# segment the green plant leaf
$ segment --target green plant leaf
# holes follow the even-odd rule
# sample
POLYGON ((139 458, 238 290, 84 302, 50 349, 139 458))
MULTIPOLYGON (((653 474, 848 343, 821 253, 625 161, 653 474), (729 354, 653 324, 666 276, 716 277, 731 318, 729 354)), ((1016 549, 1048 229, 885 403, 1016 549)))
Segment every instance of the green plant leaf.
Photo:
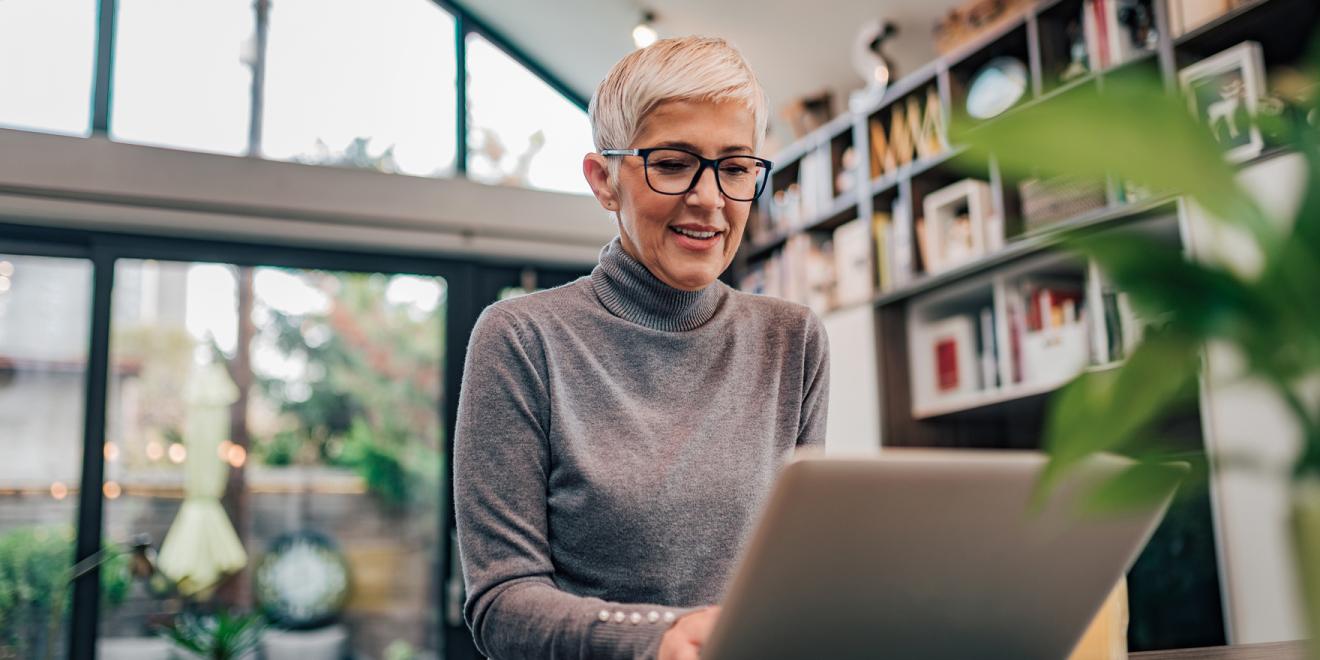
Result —
POLYGON ((1090 515, 1104 515, 1117 514, 1146 509, 1160 502, 1171 489, 1179 485, 1188 474, 1187 464, 1160 462, 1146 462, 1142 461, 1126 468, 1117 475, 1099 485, 1081 501, 1083 513, 1090 515))
POLYGON ((1135 306, 1146 314, 1166 320, 1179 332, 1194 340, 1216 337, 1239 337, 1251 334, 1254 327, 1273 316, 1271 309, 1260 297, 1254 287, 1226 269, 1188 260, 1178 248, 1141 235, 1112 231, 1065 238, 1066 244, 1092 257, 1118 289, 1128 292, 1135 306))
POLYGON ((1092 454, 1119 450, 1135 445, 1147 428, 1175 405, 1192 399, 1195 395, 1199 362, 1199 343, 1164 329, 1152 328, 1124 365, 1113 371, 1085 374, 1066 386, 1056 397, 1046 419, 1044 445, 1051 458, 1040 476, 1033 499, 1038 506, 1065 472, 1092 454))

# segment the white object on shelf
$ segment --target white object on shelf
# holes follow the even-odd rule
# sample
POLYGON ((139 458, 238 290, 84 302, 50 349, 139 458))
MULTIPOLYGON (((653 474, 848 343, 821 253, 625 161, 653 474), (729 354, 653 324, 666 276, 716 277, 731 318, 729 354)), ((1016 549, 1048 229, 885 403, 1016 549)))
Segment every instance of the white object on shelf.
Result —
POLYGON ((904 196, 898 196, 891 205, 892 240, 889 246, 891 258, 891 281, 894 287, 902 286, 911 281, 913 274, 913 256, 916 248, 913 233, 913 221, 909 207, 904 196))
POLYGON ((1058 327, 1036 332, 1025 333, 1021 338, 1022 360, 1025 382, 1029 384, 1060 384, 1073 378, 1087 366, 1089 354, 1089 335, 1085 322, 1074 321, 1058 327))
POLYGON ((981 310, 979 317, 980 341, 979 364, 981 372, 981 384, 983 389, 990 389, 998 386, 998 365, 996 335, 993 310, 990 306, 981 310))
POLYGON ((1256 117, 1260 99, 1266 95, 1266 76, 1262 47, 1258 42, 1245 41, 1186 67, 1178 72, 1179 84, 1188 102, 1190 111, 1205 124, 1224 150, 1226 159, 1232 162, 1241 162, 1259 155, 1265 145, 1256 117))
POLYGON ((130 637, 104 638, 97 639, 97 657, 101 660, 170 660, 172 656, 171 651, 173 644, 163 637, 130 637))
POLYGON ((975 394, 979 388, 979 368, 975 349, 976 325, 970 315, 960 314, 920 325, 912 336, 910 347, 914 389, 914 407, 921 408, 934 403, 975 394))
POLYGON ((302 631, 292 631, 269 629, 262 636, 261 649, 264 660, 340 660, 343 656, 348 642, 348 630, 342 623, 312 630, 302 631))
POLYGON ((836 278, 836 287, 835 296, 837 304, 841 306, 868 301, 873 295, 874 268, 872 264, 872 238, 870 224, 864 219, 855 219, 836 228, 833 237, 833 244, 836 278))
POLYGON ((1228 12, 1231 8, 1231 0, 1169 0, 1169 16, 1171 27, 1171 34, 1176 37, 1196 29, 1201 26, 1228 12))
POLYGON ((829 388, 828 419, 825 449, 827 455, 853 454, 874 451, 881 443, 881 433, 875 325, 875 313, 871 306, 863 305, 840 310, 823 317, 823 322, 830 346, 830 372, 833 383, 847 384, 829 388))
POLYGON ((989 222, 992 211, 991 189, 986 182, 975 179, 966 179, 926 195, 923 201, 924 223, 933 264, 927 264, 927 273, 950 268, 974 259, 986 253, 989 222))

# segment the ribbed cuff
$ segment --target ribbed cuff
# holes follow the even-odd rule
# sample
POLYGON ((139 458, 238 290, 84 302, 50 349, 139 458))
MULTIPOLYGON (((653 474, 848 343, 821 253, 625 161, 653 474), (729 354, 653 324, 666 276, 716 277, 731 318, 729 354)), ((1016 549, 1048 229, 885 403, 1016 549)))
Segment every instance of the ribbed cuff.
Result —
POLYGON ((628 658, 642 660, 656 660, 663 634, 681 617, 700 608, 676 608, 605 604, 598 610, 590 628, 588 641, 591 658, 628 658))

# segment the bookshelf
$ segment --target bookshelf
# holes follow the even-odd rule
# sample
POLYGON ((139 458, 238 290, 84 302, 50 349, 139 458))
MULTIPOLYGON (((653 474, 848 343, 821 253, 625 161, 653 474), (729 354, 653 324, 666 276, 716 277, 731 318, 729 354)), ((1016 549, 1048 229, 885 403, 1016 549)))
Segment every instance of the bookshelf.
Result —
MULTIPOLYGON (((947 118, 966 107, 977 73, 989 63, 1012 57, 1025 75, 1021 97, 983 123, 1087 89, 1103 89, 1107 79, 1133 72, 1153 72, 1175 90, 1180 69, 1248 40, 1259 43, 1267 72, 1300 62, 1320 21, 1320 4, 1312 0, 1225 0, 1228 10, 1184 27, 1180 0, 1132 0, 1150 14, 1154 36, 1139 44, 1109 42, 1101 54, 1094 22, 1106 20, 1096 0, 1043 0, 1009 21, 891 84, 881 99, 844 114, 777 154, 769 189, 755 207, 749 235, 735 261, 733 279, 745 289, 806 302, 827 320, 872 310, 879 445, 960 448, 1039 448, 1049 396, 1083 370, 1115 369, 1140 335, 1141 322, 1095 264, 1058 250, 1060 237, 1067 231, 1144 232, 1194 254, 1188 206, 1177 197, 1149 195, 1112 177, 1099 181, 1009 180, 992 161, 981 171, 954 166, 962 147, 947 142, 947 118), (930 247, 934 231, 971 238, 976 248, 956 255, 930 247), (981 206, 981 221, 968 228, 942 219, 949 198, 955 200, 955 220, 981 206), (805 213, 784 212, 790 186, 815 204, 805 213), (1085 44, 1087 61, 1104 65, 1077 71, 1079 41, 1085 44), (825 271, 832 267, 835 289, 849 294, 832 298, 825 271)), ((1216 510, 1232 511, 1203 485, 1176 505, 1129 577, 1133 650, 1268 640, 1232 636, 1233 627, 1248 629, 1252 615, 1235 611, 1230 594, 1229 521, 1214 518, 1216 510)), ((1204 420, 1216 416, 1202 406, 1173 416, 1165 433, 1190 450, 1206 448, 1211 431, 1204 420)), ((1267 143, 1261 153, 1238 165, 1245 172, 1288 154, 1267 143)))

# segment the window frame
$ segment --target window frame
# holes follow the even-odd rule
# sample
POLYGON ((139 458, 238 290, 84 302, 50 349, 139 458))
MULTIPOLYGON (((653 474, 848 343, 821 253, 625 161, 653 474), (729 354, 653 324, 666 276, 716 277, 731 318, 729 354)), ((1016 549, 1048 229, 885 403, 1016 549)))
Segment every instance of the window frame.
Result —
MULTIPOLYGON (((455 0, 428 0, 454 18, 456 82, 454 95, 456 110, 455 132, 456 142, 454 170, 456 178, 467 178, 468 139, 466 38, 470 34, 475 34, 485 39, 585 113, 588 107, 588 100, 510 39, 455 0)), ((114 91, 114 56, 117 33, 118 0, 98 0, 97 35, 93 81, 91 135, 109 138, 111 120, 111 97, 114 91)), ((254 0, 256 57, 253 68, 247 157, 260 157, 264 93, 270 0, 254 0)))
MULTIPOLYGON (((442 396, 441 420, 446 430, 440 509, 441 539, 451 539, 456 520, 451 497, 453 439, 462 371, 469 337, 480 313, 507 287, 530 283, 544 287, 562 285, 585 274, 588 269, 552 264, 528 264, 518 260, 487 257, 432 256, 387 251, 353 251, 226 240, 183 238, 9 224, 0 216, 0 253, 86 259, 92 264, 91 329, 84 385, 83 451, 76 517, 75 563, 95 554, 103 544, 105 455, 102 450, 106 431, 113 286, 116 262, 121 259, 153 259, 163 261, 213 262, 253 267, 271 266, 289 268, 412 274, 445 278, 447 286, 444 355, 441 362, 442 396)), ((93 569, 74 581, 68 632, 67 657, 73 660, 95 660, 100 618, 100 571, 93 569)), ((465 625, 447 615, 462 603, 449 603, 453 595, 444 583, 436 587, 439 634, 447 659, 463 658, 475 653, 465 625)), ((453 545, 444 542, 436 549, 435 574, 448 581, 453 560, 453 545)))

